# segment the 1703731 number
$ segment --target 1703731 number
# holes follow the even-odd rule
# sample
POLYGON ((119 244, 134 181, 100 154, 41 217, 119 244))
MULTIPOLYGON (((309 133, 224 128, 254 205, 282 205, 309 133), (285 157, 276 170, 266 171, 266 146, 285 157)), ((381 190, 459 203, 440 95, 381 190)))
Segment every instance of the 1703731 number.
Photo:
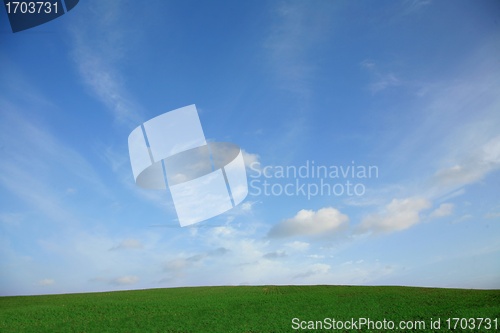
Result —
POLYGON ((35 1, 37 2, 31 1, 10 1, 5 3, 6 8, 8 14, 19 14, 17 13, 26 14, 39 14, 43 13, 48 14, 53 14, 51 13, 57 14, 59 10, 58 2, 53 2, 35 1))
POLYGON ((477 329, 494 330, 498 330, 498 318, 491 319, 493 318, 448 318, 446 320, 447 328, 451 330, 473 330, 477 329))
POLYGON ((3 0, 12 30, 14 33, 35 27, 55 19, 63 15, 73 9, 79 2, 79 0, 60 0, 38 1, 17 1, 3 0))

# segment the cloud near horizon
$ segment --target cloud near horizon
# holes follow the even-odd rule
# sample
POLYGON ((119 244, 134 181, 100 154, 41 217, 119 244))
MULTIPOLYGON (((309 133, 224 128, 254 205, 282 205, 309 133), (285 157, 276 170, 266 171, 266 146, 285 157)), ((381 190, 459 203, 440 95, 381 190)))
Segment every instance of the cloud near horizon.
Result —
POLYGON ((49 286, 55 284, 55 280, 53 279, 43 279, 38 282, 39 287, 40 286, 49 286))
POLYGON ((139 278, 136 276, 123 276, 118 278, 111 280, 110 282, 111 284, 118 285, 129 285, 136 284, 138 281, 139 283, 139 278))

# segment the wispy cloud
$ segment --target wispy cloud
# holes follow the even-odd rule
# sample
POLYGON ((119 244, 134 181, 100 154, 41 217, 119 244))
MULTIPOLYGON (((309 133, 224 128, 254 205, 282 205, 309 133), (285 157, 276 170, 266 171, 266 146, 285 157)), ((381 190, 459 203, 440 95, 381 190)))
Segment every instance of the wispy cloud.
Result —
MULTIPOLYGON (((486 43, 484 47, 470 55, 453 74, 441 77, 435 77, 427 82, 418 82, 420 87, 430 87, 425 96, 412 99, 405 108, 405 113, 411 114, 412 124, 401 125, 400 140, 392 144, 392 163, 408 168, 417 167, 420 171, 428 170, 436 175, 429 183, 437 183, 431 196, 440 196, 457 189, 464 184, 472 184, 498 168, 498 160, 499 144, 498 129, 500 122, 498 115, 500 84, 497 79, 500 74, 500 68, 491 55, 497 52, 498 46, 486 43), (413 157, 416 152, 421 156, 417 162, 413 157)), ((408 94, 415 90, 415 86, 408 86, 408 94)))
POLYGON ((401 83, 400 79, 396 77, 396 75, 392 73, 385 73, 387 74, 382 74, 378 75, 376 80, 375 81, 375 82, 370 85, 370 89, 372 93, 376 93, 391 87, 399 86, 401 83))
MULTIPOLYGON (((362 229, 380 232, 384 230, 392 232, 409 228, 419 223, 422 219, 419 213, 431 207, 435 201, 444 203, 428 215, 432 218, 452 214, 454 205, 450 201, 466 193, 466 187, 482 181, 500 169, 500 147, 498 107, 500 102, 497 92, 500 88, 497 78, 500 70, 497 63, 491 56, 497 48, 496 44, 486 43, 484 47, 470 55, 463 66, 451 76, 435 78, 432 82, 419 82, 418 87, 430 87, 425 95, 417 96, 408 103, 406 112, 412 115, 411 126, 402 125, 399 138, 384 148, 391 150, 388 166, 394 165, 393 173, 403 169, 405 178, 394 185, 390 185, 391 191, 376 190, 377 199, 385 198, 386 202, 393 200, 390 204, 381 204, 378 211, 368 214, 359 227, 358 231, 362 229)), ((369 58, 361 63, 362 67, 372 72, 377 70, 377 65, 369 58)), ((417 85, 408 83, 401 87, 413 91, 417 85)))
POLYGON ((372 77, 372 81, 369 86, 369 90, 374 94, 375 94, 392 87, 401 86, 402 82, 399 77, 395 74, 391 72, 386 72, 380 69, 374 61, 370 59, 364 59, 360 64, 360 66, 368 71, 372 77))
POLYGON ((436 172, 434 179, 441 186, 449 188, 455 188, 476 182, 484 178, 490 172, 500 169, 500 135, 490 140, 480 147, 471 151, 456 164, 450 167, 442 169, 436 172))
POLYGON ((71 54, 74 62, 84 82, 91 90, 94 95, 102 102, 117 121, 131 127, 137 126, 142 120, 140 105, 134 101, 116 65, 126 56, 126 51, 131 47, 127 45, 127 26, 122 7, 119 2, 92 1, 88 8, 98 8, 94 10, 87 10, 86 20, 76 20, 70 30, 72 35, 73 47, 71 54), (88 24, 88 16, 92 17, 93 24, 88 24))
POLYGON ((271 63, 283 88, 298 94, 303 98, 309 98, 312 92, 312 87, 310 83, 311 77, 316 69, 316 63, 309 60, 311 52, 319 46, 322 40, 331 33, 332 13, 334 9, 332 5, 323 3, 319 5, 306 2, 286 1, 279 4, 274 12, 275 20, 265 44, 270 56, 271 63))
POLYGON ((421 221, 419 213, 431 207, 430 201, 424 198, 412 197, 413 198, 401 199, 393 199, 385 208, 382 212, 371 214, 364 218, 361 224, 357 228, 357 232, 363 233, 367 232, 374 233, 399 231, 407 229, 421 221))
POLYGON ((403 14, 410 14, 414 12, 416 12, 429 5, 431 5, 432 1, 433 0, 408 0, 404 1, 403 5, 405 9, 403 14))
POLYGON ((18 196, 32 207, 53 219, 62 222, 69 222, 75 220, 74 214, 68 209, 64 203, 67 187, 59 188, 63 174, 66 179, 66 183, 70 181, 75 182, 72 186, 84 184, 95 193, 104 197, 111 195, 93 167, 79 152, 62 142, 41 123, 36 123, 27 116, 21 116, 13 106, 8 106, 3 109, 5 113, 0 114, 0 139, 3 144, 7 145, 3 153, 4 158, 0 160, 0 183, 12 193, 18 196))
POLYGON ((458 218, 452 222, 453 224, 462 223, 462 222, 470 220, 474 218, 475 217, 471 214, 466 214, 464 215, 463 215, 458 218))
POLYGON ((454 204, 448 203, 443 203, 437 208, 431 212, 430 217, 433 218, 437 218, 447 216, 452 214, 454 209, 454 204))

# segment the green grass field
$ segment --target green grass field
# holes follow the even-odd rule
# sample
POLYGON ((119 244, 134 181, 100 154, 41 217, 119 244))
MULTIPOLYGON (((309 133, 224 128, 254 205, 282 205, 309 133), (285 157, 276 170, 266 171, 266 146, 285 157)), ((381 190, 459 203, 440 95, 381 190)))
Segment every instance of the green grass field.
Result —
POLYGON ((396 326, 394 330, 370 329, 365 326, 361 329, 343 330, 323 329, 332 332, 379 332, 383 331, 398 332, 450 332, 446 327, 446 318, 491 318, 491 329, 487 329, 487 320, 483 321, 481 329, 467 330, 460 329, 460 324, 465 325, 479 324, 479 320, 458 323, 456 332, 498 332, 500 328, 500 290, 473 290, 396 287, 316 286, 241 286, 237 287, 207 287, 160 289, 97 293, 35 296, 0 297, 0 332, 294 332, 292 318, 298 318, 295 325, 317 325, 308 321, 322 321, 327 329, 331 318, 344 321, 361 318, 370 319, 375 326, 377 321, 393 321, 396 326), (400 320, 411 321, 422 321, 427 326, 408 330, 397 330, 400 320), (430 319, 441 319, 441 329, 430 329, 430 319), (495 318, 498 326, 495 331, 495 318))

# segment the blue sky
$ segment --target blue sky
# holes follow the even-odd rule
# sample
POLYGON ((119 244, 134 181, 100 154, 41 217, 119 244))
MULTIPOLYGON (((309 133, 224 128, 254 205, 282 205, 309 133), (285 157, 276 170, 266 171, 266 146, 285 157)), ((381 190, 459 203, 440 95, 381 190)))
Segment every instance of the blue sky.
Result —
POLYGON ((500 288, 500 60, 500 4, 496 1, 309 1, 114 1, 88 0, 54 21, 13 35, 4 10, 0 11, 0 221, 0 295, 60 293, 202 285, 292 284, 399 285, 472 288, 500 288), (128 155, 127 137, 135 127, 159 114, 196 103, 206 139, 236 143, 244 150, 249 181, 255 182, 244 202, 226 213, 191 227, 180 228, 169 191, 143 190, 135 185, 128 155), (310 164, 330 168, 375 166, 378 173, 371 177, 279 178, 275 171, 282 167, 298 168, 310 164), (341 190, 348 180, 364 192, 360 195, 257 194, 266 180, 277 191, 288 184, 320 184, 321 180, 341 190))

